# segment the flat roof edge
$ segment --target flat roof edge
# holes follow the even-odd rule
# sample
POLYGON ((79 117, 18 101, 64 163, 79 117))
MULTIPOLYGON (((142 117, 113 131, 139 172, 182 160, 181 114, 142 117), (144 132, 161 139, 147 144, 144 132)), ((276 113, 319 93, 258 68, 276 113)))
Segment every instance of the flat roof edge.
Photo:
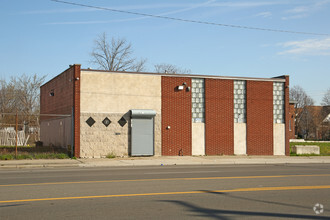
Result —
POLYGON ((277 77, 271 78, 265 78, 249 77, 245 77, 227 76, 207 75, 187 74, 167 74, 163 73, 143 72, 134 72, 114 71, 98 70, 90 69, 81 69, 81 71, 90 72, 110 73, 119 74, 133 74, 148 75, 152 75, 168 77, 181 77, 200 78, 217 79, 236 80, 242 80, 261 81, 266 81, 281 82, 285 82, 285 78, 275 78, 277 77))

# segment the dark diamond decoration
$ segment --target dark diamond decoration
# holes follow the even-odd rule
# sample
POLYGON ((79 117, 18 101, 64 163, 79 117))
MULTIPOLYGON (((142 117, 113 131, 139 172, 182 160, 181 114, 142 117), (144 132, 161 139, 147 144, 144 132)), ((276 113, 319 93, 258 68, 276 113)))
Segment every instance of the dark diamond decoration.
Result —
POLYGON ((111 124, 111 120, 107 117, 101 122, 107 127, 111 124))
POLYGON ((95 122, 95 121, 92 117, 89 117, 86 122, 91 128, 94 124, 95 122))
POLYGON ((121 127, 125 126, 127 122, 123 116, 118 122, 121 126, 121 127))

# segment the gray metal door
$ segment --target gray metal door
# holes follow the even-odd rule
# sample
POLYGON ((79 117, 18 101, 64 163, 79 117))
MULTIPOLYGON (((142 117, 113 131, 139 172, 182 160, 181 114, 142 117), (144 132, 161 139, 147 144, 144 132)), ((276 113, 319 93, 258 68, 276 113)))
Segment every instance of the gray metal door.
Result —
POLYGON ((131 110, 131 155, 134 156, 149 156, 154 155, 154 116, 157 113, 151 110, 131 110))

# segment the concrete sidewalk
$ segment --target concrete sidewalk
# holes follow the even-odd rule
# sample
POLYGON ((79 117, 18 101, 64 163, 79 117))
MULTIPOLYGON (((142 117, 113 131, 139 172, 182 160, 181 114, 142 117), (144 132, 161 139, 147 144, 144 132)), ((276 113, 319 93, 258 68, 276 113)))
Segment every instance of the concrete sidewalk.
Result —
POLYGON ((132 166, 154 166, 177 165, 221 165, 230 164, 234 165, 245 164, 287 164, 310 163, 330 163, 330 156, 293 157, 281 156, 157 156, 153 157, 137 157, 117 158, 109 159, 105 158, 97 159, 64 159, 30 160, 18 160, 0 161, 0 169, 11 168, 31 168, 54 167, 109 167, 132 166))

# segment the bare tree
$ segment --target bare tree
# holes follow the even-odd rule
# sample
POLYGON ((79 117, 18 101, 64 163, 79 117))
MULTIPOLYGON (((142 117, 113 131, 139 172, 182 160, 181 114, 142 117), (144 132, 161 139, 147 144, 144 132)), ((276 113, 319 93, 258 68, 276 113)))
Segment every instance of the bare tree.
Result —
POLYGON ((114 71, 142 71, 145 67, 146 59, 142 59, 138 61, 133 56, 132 58, 133 51, 131 43, 127 42, 125 38, 119 38, 117 39, 113 38, 109 41, 106 33, 102 33, 94 42, 95 46, 91 54, 92 59, 91 62, 98 65, 101 69, 105 70, 114 71))
POLYGON ((16 109, 16 103, 17 105, 15 98, 15 88, 13 84, 12 83, 8 83, 4 80, 0 80, 0 111, 3 113, 11 112, 16 109))
POLYGON ((330 89, 329 87, 326 93, 325 93, 322 99, 322 105, 325 106, 330 106, 330 89))
POLYGON ((146 70, 145 63, 146 65, 147 59, 141 59, 137 61, 132 65, 132 66, 130 70, 134 72, 142 72, 146 70))
POLYGON ((25 115, 38 114, 40 111, 40 102, 39 97, 40 87, 44 81, 46 76, 42 76, 40 78, 36 73, 32 76, 28 76, 24 74, 18 78, 12 78, 11 81, 12 84, 15 85, 16 91, 16 97, 18 100, 19 105, 20 103, 20 109, 21 113, 25 115))
POLYGON ((9 84, 4 80, 0 80, 0 113, 1 111, 0 118, 0 129, 11 123, 14 119, 14 116, 10 115, 5 115, 2 113, 6 113, 15 111, 16 108, 15 91, 13 86, 9 84))
POLYGON ((307 94, 303 88, 299 86, 294 86, 294 87, 290 89, 290 99, 297 101, 296 106, 296 108, 304 108, 306 106, 310 106, 314 104, 314 100, 309 96, 307 94))
MULTIPOLYGON (((12 77, 9 82, 4 80, 0 80, 0 107, 1 113, 16 113, 16 112, 20 115, 19 120, 19 124, 25 124, 27 129, 30 123, 37 128, 39 125, 39 121, 37 116, 40 111, 40 106, 39 93, 41 84, 44 82, 46 76, 39 77, 38 75, 28 76, 24 74, 16 78, 12 77)), ((1 114, 1 123, 7 125, 14 124, 15 120, 15 115, 7 115, 1 114)))
POLYGON ((290 89, 290 99, 294 100, 298 103, 295 104, 295 113, 296 119, 295 123, 296 129, 296 134, 299 136, 303 136, 306 138, 308 138, 312 128, 314 127, 314 119, 310 106, 314 105, 314 101, 311 97, 307 95, 303 88, 299 86, 294 86, 294 87, 290 89))
POLYGON ((184 69, 175 65, 171 64, 163 63, 159 64, 154 65, 155 71, 155 72, 159 73, 163 73, 178 74, 186 74, 191 73, 191 70, 187 69, 184 69))
MULTIPOLYGON (((30 126, 33 126, 40 129, 39 118, 37 115, 40 113, 40 87, 45 80, 46 76, 39 77, 36 73, 32 76, 28 76, 24 74, 17 79, 16 83, 18 92, 17 97, 21 106, 21 114, 24 116, 20 119, 23 121, 26 131, 27 132, 30 126)), ((35 136, 35 141, 40 140, 38 131, 35 136)), ((16 81, 13 78, 12 81, 16 81)))

